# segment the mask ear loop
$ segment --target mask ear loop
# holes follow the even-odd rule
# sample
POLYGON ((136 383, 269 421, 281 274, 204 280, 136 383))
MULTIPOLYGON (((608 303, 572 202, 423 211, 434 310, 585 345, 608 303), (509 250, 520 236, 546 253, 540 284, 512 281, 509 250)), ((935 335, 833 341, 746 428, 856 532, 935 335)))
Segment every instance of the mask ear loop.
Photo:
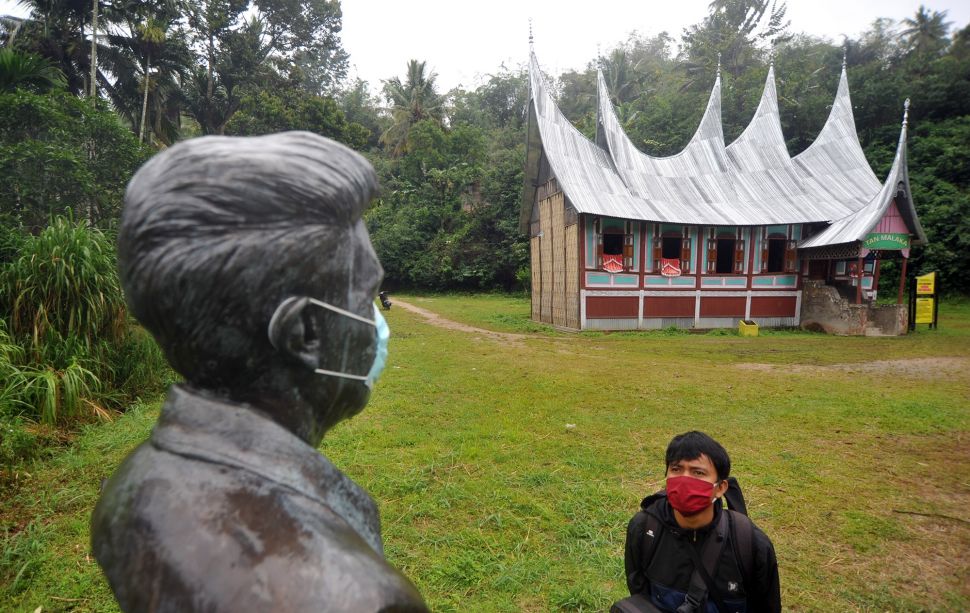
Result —
MULTIPOLYGON (((376 321, 372 320, 322 301, 317 300, 313 298, 309 298, 310 302, 320 307, 368 324, 372 326, 377 327, 376 321)), ((358 375, 318 368, 313 371, 320 374, 345 378, 366 382, 369 376, 365 375, 358 375)))
POLYGON ((356 314, 336 306, 317 300, 313 298, 309 298, 309 301, 314 304, 321 307, 351 318, 371 325, 375 327, 377 326, 376 321, 367 318, 356 314))

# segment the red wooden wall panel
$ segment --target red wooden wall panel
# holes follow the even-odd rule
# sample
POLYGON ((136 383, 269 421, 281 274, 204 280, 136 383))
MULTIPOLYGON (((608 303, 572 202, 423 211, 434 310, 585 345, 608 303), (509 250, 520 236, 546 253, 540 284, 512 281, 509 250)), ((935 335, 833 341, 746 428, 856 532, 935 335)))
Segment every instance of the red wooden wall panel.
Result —
POLYGON ((586 318, 621 318, 625 317, 636 318, 639 300, 637 296, 590 296, 586 298, 586 318))
POLYGON ((751 317, 794 317, 797 302, 795 297, 777 296, 771 297, 753 297, 751 304, 751 317))
POLYGON ((652 296, 648 296, 644 298, 644 317, 688 317, 693 318, 695 313, 695 297, 689 296, 662 297, 652 296))
POLYGON ((741 318, 745 317, 746 297, 712 297, 706 296, 701 299, 700 314, 701 317, 736 317, 741 318))

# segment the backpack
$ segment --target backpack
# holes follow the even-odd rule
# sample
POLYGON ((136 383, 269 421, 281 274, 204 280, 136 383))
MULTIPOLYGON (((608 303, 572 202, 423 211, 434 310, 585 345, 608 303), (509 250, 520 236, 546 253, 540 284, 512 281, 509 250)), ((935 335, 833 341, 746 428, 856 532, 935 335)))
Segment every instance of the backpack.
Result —
MULTIPOLYGON (((724 511, 724 519, 728 524, 734 554, 746 586, 750 585, 753 570, 754 552, 753 525, 746 512, 746 505, 739 485, 735 477, 728 477, 728 489, 724 496, 728 506, 724 511)), ((661 521, 651 513, 645 512, 648 507, 665 498, 667 493, 661 491, 646 498, 640 511, 645 517, 645 524, 642 531, 643 546, 641 552, 641 562, 644 569, 648 568, 653 557, 660 534, 665 529, 661 521)), ((610 610, 619 613, 638 611, 649 612, 657 611, 647 599, 644 603, 644 595, 635 595, 619 601, 610 610)), ((712 551, 710 555, 716 557, 720 554, 712 551)))

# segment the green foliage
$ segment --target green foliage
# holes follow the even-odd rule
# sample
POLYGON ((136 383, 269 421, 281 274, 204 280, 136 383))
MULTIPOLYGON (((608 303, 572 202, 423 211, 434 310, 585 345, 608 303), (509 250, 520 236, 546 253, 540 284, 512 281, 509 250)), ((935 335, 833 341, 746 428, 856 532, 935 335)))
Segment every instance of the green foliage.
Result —
POLYGON ((12 92, 19 88, 41 92, 66 87, 66 78, 62 71, 55 66, 47 59, 37 55, 28 53, 22 53, 12 49, 0 48, 0 94, 12 92))
POLYGON ((99 224, 107 224, 118 217, 126 184, 134 172, 148 156, 148 151, 141 147, 112 112, 96 109, 86 102, 65 93, 37 94, 23 91, 0 95, 0 177, 0 209, 14 220, 31 227, 42 227, 52 215, 71 211, 76 219, 87 219, 99 224))
POLYGON ((371 135, 367 128, 359 124, 348 122, 334 99, 310 94, 299 88, 292 87, 280 90, 261 90, 243 97, 239 110, 226 126, 226 134, 243 136, 258 135, 290 130, 306 130, 339 141, 355 149, 366 148, 371 135))
POLYGON ((57 216, 47 228, 23 241, 18 258, 5 265, 0 271, 0 311, 8 314, 11 334, 32 339, 32 351, 41 352, 40 342, 50 338, 79 337, 91 343, 98 339, 112 340, 117 337, 125 316, 124 300, 117 277, 114 250, 108 236, 83 222, 75 223, 67 218, 57 216))
POLYGON ((0 415, 21 415, 44 424, 66 424, 95 418, 110 418, 108 408, 119 408, 139 394, 157 393, 171 375, 154 340, 128 320, 116 272, 114 247, 108 235, 83 223, 59 217, 37 235, 24 235, 17 243, 16 255, 0 265, 0 313, 5 313, 0 325, 0 415))

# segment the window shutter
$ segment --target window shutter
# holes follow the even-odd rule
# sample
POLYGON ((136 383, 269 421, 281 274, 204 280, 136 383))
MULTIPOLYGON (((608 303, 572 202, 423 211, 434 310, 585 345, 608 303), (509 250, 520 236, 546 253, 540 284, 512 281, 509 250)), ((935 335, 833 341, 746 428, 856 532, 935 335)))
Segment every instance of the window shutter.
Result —
POLYGON ((762 239, 761 262, 761 272, 767 271, 768 265, 768 252, 769 254, 768 245, 768 240, 764 238, 762 239))
POLYGON ((623 253, 624 259, 624 268, 627 270, 632 270, 634 266, 633 265, 634 252, 633 245, 633 234, 625 234, 624 239, 623 253))
POLYGON ((603 244, 603 236, 600 232, 596 234, 597 240, 597 257, 596 268, 601 268, 603 264, 603 253, 604 249, 603 244))
POLYGON ((717 244, 715 239, 707 239, 707 272, 712 273, 716 272, 716 267, 717 251, 716 246, 717 244))
POLYGON ((691 248, 691 242, 689 238, 682 238, 681 261, 682 274, 686 274, 690 272, 691 248))
POLYGON ((789 240, 786 245, 785 264, 785 272, 795 272, 797 264, 797 241, 793 240, 789 240))
POLYGON ((662 254, 662 238, 658 237, 654 237, 655 242, 654 245, 654 272, 659 272, 661 264, 662 254))
POLYGON ((735 254, 734 273, 743 273, 744 269, 745 248, 744 246, 745 242, 744 239, 737 239, 735 243, 735 254))

